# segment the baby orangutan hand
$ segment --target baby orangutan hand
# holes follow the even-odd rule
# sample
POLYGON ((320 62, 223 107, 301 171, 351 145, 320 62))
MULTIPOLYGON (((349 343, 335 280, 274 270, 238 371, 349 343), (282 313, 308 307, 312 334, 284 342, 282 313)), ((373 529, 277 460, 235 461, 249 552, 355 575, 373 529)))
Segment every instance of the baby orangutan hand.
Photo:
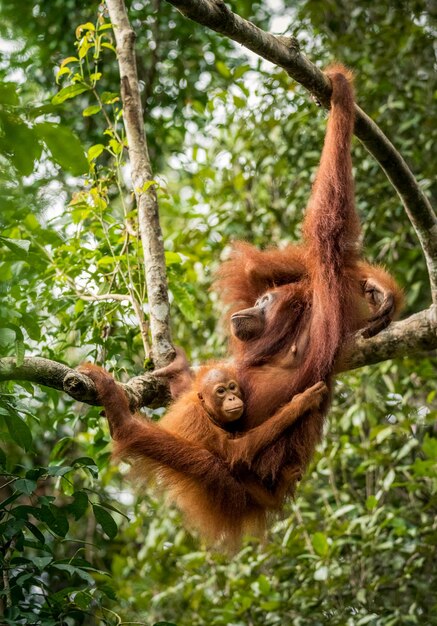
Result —
POLYGON ((318 382, 301 393, 297 394, 292 398, 291 402, 295 407, 295 402, 298 406, 301 413, 310 410, 317 409, 327 397, 329 392, 327 385, 322 381, 318 382))

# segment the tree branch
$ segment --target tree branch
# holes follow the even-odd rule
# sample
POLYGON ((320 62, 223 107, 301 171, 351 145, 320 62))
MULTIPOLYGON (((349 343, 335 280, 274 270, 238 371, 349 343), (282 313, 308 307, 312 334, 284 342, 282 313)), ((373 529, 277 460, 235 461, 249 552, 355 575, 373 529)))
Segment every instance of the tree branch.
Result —
MULTIPOLYGON (((330 83, 326 76, 300 52, 297 42, 294 38, 276 36, 263 31, 252 23, 233 13, 222 0, 166 0, 172 5, 176 7, 184 16, 236 41, 262 57, 281 67, 294 79, 314 95, 325 107, 329 108, 331 89, 330 83)), ((405 161, 377 125, 364 113, 360 107, 356 106, 355 134, 379 163, 399 195, 416 232, 424 252, 430 278, 433 303, 437 305, 437 217, 428 200, 405 161)))
POLYGON ((10 586, 9 572, 10 568, 10 562, 12 558, 15 548, 17 541, 15 536, 10 542, 9 546, 6 551, 3 562, 3 586, 6 602, 6 608, 12 608, 12 598, 10 586))
POLYGON ((169 322, 169 305, 163 239, 159 221, 158 204, 145 133, 134 47, 135 34, 129 22, 125 6, 123 0, 107 0, 107 5, 116 40, 121 83, 124 122, 128 144, 132 181, 137 202, 139 218, 139 227, 144 256, 150 320, 150 329, 152 340, 152 352, 155 366, 160 367, 169 363, 174 357, 175 353, 172 345, 169 322))
POLYGON ((417 313, 404 320, 391 323, 389 327, 372 338, 366 339, 358 335, 349 350, 340 360, 338 371, 347 371, 367 365, 372 365, 387 360, 417 353, 435 351, 437 347, 437 305, 433 305, 428 309, 417 313))
MULTIPOLYGON (((22 364, 18 365, 15 357, 0 358, 0 381, 27 381, 65 392, 74 399, 91 405, 100 406, 95 387, 91 379, 77 371, 61 363, 39 357, 26 357, 22 364)), ((119 383, 127 395, 132 410, 145 406, 157 408, 167 405, 170 399, 168 388, 163 379, 153 376, 153 374, 146 373, 140 376, 134 377, 126 384, 119 383)))
MULTIPOLYGON (((340 358, 337 372, 343 372, 364 366, 378 363, 386 360, 419 353, 426 353, 437 349, 437 306, 433 305, 429 309, 413 315, 402 321, 393 323, 386 329, 374 337, 367 339, 356 337, 346 354, 340 358)), ((14 357, 0 358, 0 381, 15 380, 24 380, 53 388, 65 392, 75 399, 91 405, 99 405, 95 387, 89 378, 61 363, 38 357, 27 357, 21 365, 17 365, 14 357)), ((170 399, 167 385, 162 378, 154 377, 152 372, 135 377, 125 384, 120 384, 128 397, 132 410, 144 406, 156 408, 167 405, 170 399)))

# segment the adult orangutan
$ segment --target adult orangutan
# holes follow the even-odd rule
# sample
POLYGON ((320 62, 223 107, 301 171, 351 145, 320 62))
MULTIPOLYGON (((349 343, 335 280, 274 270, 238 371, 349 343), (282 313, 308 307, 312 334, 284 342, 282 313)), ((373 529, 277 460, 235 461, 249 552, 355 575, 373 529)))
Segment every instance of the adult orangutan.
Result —
MULTIPOLYGON (((177 430, 173 433, 149 427, 144 435, 126 419, 127 404, 122 404, 123 393, 114 401, 109 388, 99 388, 99 395, 113 423, 123 417, 115 434, 118 449, 136 453, 136 474, 159 473, 163 482, 186 513, 199 520, 204 532, 216 538, 219 525, 223 533, 236 537, 248 523, 250 510, 261 511, 264 520, 266 511, 280 508, 286 495, 294 492, 296 482, 307 465, 321 436, 329 399, 320 400, 302 415, 296 415, 286 428, 272 438, 268 435, 271 422, 265 421, 298 395, 322 380, 331 386, 336 360, 354 331, 362 328, 369 337, 389 323, 401 304, 401 294, 392 278, 380 268, 373 268, 360 260, 358 240, 360 228, 355 210, 350 145, 354 121, 354 101, 349 73, 340 65, 326 71, 332 83, 331 111, 318 173, 304 221, 303 243, 280 250, 259 251, 245 243, 236 244, 232 257, 221 267, 218 282, 225 303, 229 305, 232 330, 231 352, 235 362, 236 376, 245 400, 245 410, 236 427, 237 434, 256 432, 265 438, 248 461, 236 444, 226 441, 225 449, 234 448, 239 454, 221 457, 216 442, 210 451, 204 443, 201 425, 212 421, 192 420, 184 408, 188 396, 183 395, 175 405, 177 430), (189 430, 193 428, 191 442, 186 441, 189 430)), ((160 371, 160 375, 172 374, 174 394, 191 383, 189 372, 177 377, 171 367, 160 371)), ((196 395, 191 406, 204 408, 196 395)), ((173 417, 164 417, 162 425, 171 424, 173 417)), ((256 512, 255 527, 261 518, 256 512)))
MULTIPOLYGON (((246 400, 246 409, 242 425, 244 431, 255 427, 295 395, 322 379, 332 386, 332 377, 339 354, 355 331, 363 328, 365 337, 375 334, 388 325, 402 303, 402 295, 394 280, 381 268, 371 266, 361 261, 359 243, 360 225, 355 209, 350 146, 354 123, 354 99, 350 73, 340 64, 325 71, 332 84, 331 110, 320 164, 303 224, 303 243, 284 248, 261 251, 246 243, 237 243, 229 260, 223 263, 216 283, 224 304, 228 305, 232 331, 231 351, 246 400)), ((299 420, 277 441, 261 452, 253 465, 254 470, 268 488, 281 494, 294 491, 295 481, 284 484, 289 479, 284 471, 290 464, 300 463, 303 469, 307 465, 322 434, 323 424, 329 401, 320 409, 299 420)))
MULTIPOLYGON (((306 413, 317 409, 328 391, 326 385, 320 382, 299 394, 259 426, 241 435, 232 433, 232 426, 238 422, 244 412, 244 401, 233 367, 220 363, 214 363, 201 368, 191 384, 191 389, 184 393, 171 407, 163 419, 156 423, 130 412, 128 401, 122 389, 106 371, 92 364, 83 364, 79 370, 93 380, 110 426, 111 434, 115 442, 114 451, 116 456, 126 458, 132 462, 134 475, 143 482, 154 480, 166 491, 167 495, 182 511, 188 524, 200 531, 203 536, 213 542, 222 541, 229 547, 236 546, 244 530, 261 533, 265 528, 267 511, 276 506, 277 498, 273 497, 271 491, 263 486, 251 469, 254 458, 267 446, 281 437, 292 424, 306 413)), ((294 471, 300 474, 300 467, 295 467, 294 471)))

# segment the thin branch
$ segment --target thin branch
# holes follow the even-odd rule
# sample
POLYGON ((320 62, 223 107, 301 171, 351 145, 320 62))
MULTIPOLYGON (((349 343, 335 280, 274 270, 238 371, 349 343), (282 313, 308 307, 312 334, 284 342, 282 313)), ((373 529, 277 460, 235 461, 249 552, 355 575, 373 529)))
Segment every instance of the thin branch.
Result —
POLYGON ((107 5, 116 40, 120 73, 124 123, 127 137, 132 179, 138 207, 140 233, 144 256, 152 342, 152 350, 155 366, 159 367, 170 362, 175 355, 171 340, 169 321, 169 305, 163 241, 159 220, 158 204, 145 133, 134 47, 135 34, 130 25, 123 0, 107 0, 107 5))
MULTIPOLYGON (((293 38, 278 36, 264 32, 252 23, 233 13, 222 0, 167 0, 185 16, 243 45, 260 56, 283 68, 290 76, 314 95, 325 107, 329 108, 331 89, 330 83, 323 73, 300 52, 297 41, 293 38)), ((377 125, 357 105, 356 112, 355 134, 379 163, 399 195, 407 213, 415 229, 425 256, 430 278, 433 303, 437 305, 437 217, 428 200, 405 161, 377 125)))
POLYGON ((3 568, 3 584, 4 592, 6 600, 6 607, 11 609, 12 605, 12 598, 10 586, 9 573, 10 562, 14 552, 16 544, 16 538, 13 538, 11 541, 9 546, 4 557, 3 568))
POLYGON ((132 303, 132 299, 130 295, 107 293, 109 294, 85 294, 76 290, 76 295, 81 299, 85 301, 117 301, 121 302, 123 301, 127 301, 132 303))
MULTIPOLYGON (((346 354, 340 358, 337 371, 342 372, 394 358, 429 352, 437 349, 437 306, 432 305, 429 309, 413 315, 402 321, 393 323, 386 329, 371 339, 356 338, 346 354)), ((93 405, 99 405, 94 385, 89 378, 63 364, 39 357, 27 357, 21 365, 17 365, 14 357, 0 358, 0 381, 15 380, 24 380, 64 391, 77 400, 93 405)), ((128 397, 132 409, 144 406, 155 408, 168 404, 169 398, 168 389, 162 378, 154 377, 152 372, 133 378, 127 383, 121 385, 128 397)))

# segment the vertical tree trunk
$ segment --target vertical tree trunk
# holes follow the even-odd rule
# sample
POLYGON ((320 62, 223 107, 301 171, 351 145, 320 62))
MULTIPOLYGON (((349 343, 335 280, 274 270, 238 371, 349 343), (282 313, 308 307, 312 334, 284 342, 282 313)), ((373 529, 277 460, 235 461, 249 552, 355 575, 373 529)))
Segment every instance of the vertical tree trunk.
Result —
POLYGON ((116 41, 120 74, 124 123, 126 132, 131 170, 131 176, 137 203, 139 218, 139 227, 144 257, 148 298, 152 352, 155 367, 160 367, 169 363, 174 357, 174 349, 172 345, 169 323, 169 303, 162 230, 160 226, 157 197, 152 172, 145 133, 134 47, 136 36, 129 22, 125 5, 123 0, 108 0, 106 2, 113 27, 116 41))

